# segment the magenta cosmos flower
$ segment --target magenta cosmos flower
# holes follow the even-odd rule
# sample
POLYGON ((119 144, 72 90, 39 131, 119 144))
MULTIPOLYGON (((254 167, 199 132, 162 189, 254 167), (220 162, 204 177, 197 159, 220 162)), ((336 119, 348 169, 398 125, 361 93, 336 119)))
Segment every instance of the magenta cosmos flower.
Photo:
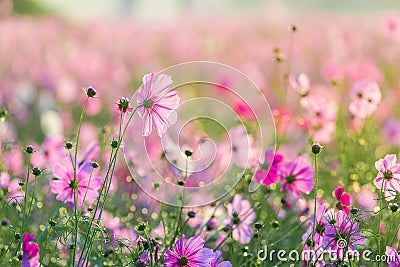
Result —
POLYGON ((388 267, 400 267, 400 256, 396 250, 396 249, 393 248, 389 246, 387 246, 386 249, 385 256, 386 254, 387 258, 388 267))
POLYGON ((272 148, 265 150, 264 158, 264 162, 260 163, 260 167, 258 169, 255 174, 255 178, 258 182, 262 183, 266 186, 268 186, 272 184, 277 182, 279 177, 278 175, 280 168, 283 164, 283 157, 281 154, 275 153, 273 148, 272 148))
POLYGON ((253 231, 251 225, 254 221, 256 217, 255 213, 251 206, 250 201, 242 199, 241 195, 237 194, 233 197, 232 203, 229 203, 227 207, 228 211, 228 217, 227 222, 233 229, 232 236, 233 234, 233 239, 241 243, 241 244, 245 244, 249 243, 253 235, 253 231))
POLYGON ((82 206, 84 199, 86 203, 93 203, 97 199, 98 195, 98 190, 100 189, 102 182, 100 177, 96 176, 91 177, 92 172, 93 168, 91 163, 87 161, 84 162, 78 166, 76 175, 77 183, 74 183, 74 172, 72 163, 69 158, 65 158, 63 162, 57 163, 53 170, 53 174, 56 179, 50 181, 51 192, 57 195, 56 199, 72 205, 74 204, 74 189, 78 188, 78 206, 82 206))
POLYGON ((337 203, 337 209, 345 211, 348 215, 350 211, 350 209, 349 208, 351 204, 351 198, 349 194, 345 193, 344 192, 344 188, 343 186, 339 186, 334 190, 334 194, 338 202, 337 203))
POLYGON ((24 233, 22 247, 23 254, 22 257, 22 262, 21 267, 39 267, 40 263, 39 262, 39 249, 38 244, 29 242, 31 241, 35 238, 35 234, 24 233))
POLYGON ((375 168, 379 171, 375 180, 374 181, 375 186, 380 190, 384 191, 385 198, 389 201, 394 199, 396 195, 396 191, 400 193, 400 164, 396 163, 397 159, 396 155, 392 154, 384 156, 384 159, 381 159, 375 162, 375 168))
POLYGON ((324 249, 331 249, 337 251, 338 257, 343 257, 346 250, 354 250, 356 245, 360 245, 365 241, 364 235, 358 232, 359 223, 356 219, 351 217, 343 211, 339 211, 335 213, 333 210, 329 210, 325 217, 327 224, 322 242, 324 249))
POLYGON ((210 267, 209 262, 214 256, 211 250, 204 247, 205 242, 200 236, 196 236, 189 238, 185 245, 185 237, 183 234, 179 239, 174 246, 174 251, 167 250, 164 256, 164 266, 177 267, 185 266, 190 267, 210 267))
POLYGON ((177 121, 177 115, 175 111, 176 108, 179 104, 180 100, 177 91, 168 91, 173 83, 171 77, 164 74, 160 74, 155 77, 153 73, 143 76, 143 85, 138 92, 137 104, 140 106, 138 110, 139 114, 142 118, 143 126, 143 130, 142 132, 143 136, 149 136, 152 131, 152 125, 154 124, 156 130, 159 136, 161 136, 168 130, 166 129, 177 121))
POLYGON ((292 193, 294 196, 298 197, 300 196, 299 192, 302 192, 308 195, 312 190, 314 186, 314 179, 313 181, 314 174, 314 170, 300 157, 295 160, 296 161, 286 163, 281 169, 280 176, 282 181, 282 185, 281 189, 292 193))

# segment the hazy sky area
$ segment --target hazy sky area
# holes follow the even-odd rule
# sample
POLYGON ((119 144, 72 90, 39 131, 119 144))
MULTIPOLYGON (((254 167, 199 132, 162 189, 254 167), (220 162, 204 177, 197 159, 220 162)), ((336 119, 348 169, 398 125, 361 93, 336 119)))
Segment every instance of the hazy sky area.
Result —
POLYGON ((259 13, 277 17, 286 15, 294 12, 301 13, 306 11, 333 12, 345 12, 366 14, 392 11, 390 12, 400 11, 400 1, 394 0, 318 0, 250 0, 245 1, 235 0, 87 0, 83 1, 79 0, 37 0, 37 2, 45 5, 60 14, 77 19, 95 18, 99 16, 110 19, 121 18, 125 19, 136 18, 156 18, 163 19, 181 15, 186 10, 193 10, 198 13, 215 14, 238 13, 242 14, 251 13, 259 13), (273 12, 268 13, 271 9, 273 12))

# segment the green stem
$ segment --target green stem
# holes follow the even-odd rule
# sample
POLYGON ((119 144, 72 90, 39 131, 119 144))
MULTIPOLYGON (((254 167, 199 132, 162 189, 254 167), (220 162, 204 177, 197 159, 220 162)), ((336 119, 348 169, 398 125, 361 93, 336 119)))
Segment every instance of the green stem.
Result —
MULTIPOLYGON (((314 183, 315 181, 314 190, 314 209, 313 216, 314 214, 313 223, 312 240, 314 246, 314 240, 316 228, 316 224, 317 206, 317 200, 318 182, 319 184, 318 177, 318 171, 317 158, 317 154, 314 154, 314 162, 315 176, 314 183)), ((309 264, 308 262, 307 265, 309 264)))
POLYGON ((80 116, 77 133, 75 145, 75 153, 73 161, 74 178, 73 183, 78 186, 74 189, 74 217, 75 221, 74 236, 74 243, 72 259, 71 266, 73 267, 75 264, 76 252, 77 248, 78 234, 78 202, 78 187, 79 187, 77 179, 77 161, 78 151, 80 136, 81 128, 89 97, 87 97, 83 108, 80 116))

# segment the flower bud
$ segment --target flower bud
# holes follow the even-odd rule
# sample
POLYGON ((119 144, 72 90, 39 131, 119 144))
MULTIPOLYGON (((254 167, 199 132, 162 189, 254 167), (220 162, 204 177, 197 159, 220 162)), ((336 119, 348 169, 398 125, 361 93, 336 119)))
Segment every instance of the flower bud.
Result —
POLYGON ((87 96, 93 98, 96 94, 97 93, 95 89, 94 88, 90 86, 91 87, 88 87, 86 92, 87 96))
POLYGON ((390 209, 393 213, 398 211, 399 207, 398 204, 394 203, 392 203, 392 205, 391 203, 389 207, 390 209))
POLYGON ((33 147, 29 145, 30 146, 27 146, 24 150, 27 154, 31 154, 35 152, 34 148, 33 147))
POLYGON ((34 167, 32 170, 32 174, 35 176, 39 176, 42 172, 38 167, 34 167))
POLYGON ((185 150, 185 154, 187 157, 191 157, 193 154, 193 152, 189 150, 185 150))
POLYGON ((315 154, 319 154, 321 151, 323 147, 323 146, 318 143, 314 143, 312 146, 312 153, 315 154))
POLYGON ((194 218, 196 214, 195 213, 194 211, 189 211, 188 214, 189 219, 190 218, 194 218))
POLYGON ((72 142, 66 142, 64 147, 68 150, 69 150, 73 148, 73 146, 72 142))
POLYGON ((114 139, 111 143, 111 147, 114 149, 116 149, 118 146, 118 142, 115 140, 114 139))
POLYGON ((258 230, 262 228, 263 227, 263 223, 261 222, 257 222, 254 224, 256 229, 258 230))

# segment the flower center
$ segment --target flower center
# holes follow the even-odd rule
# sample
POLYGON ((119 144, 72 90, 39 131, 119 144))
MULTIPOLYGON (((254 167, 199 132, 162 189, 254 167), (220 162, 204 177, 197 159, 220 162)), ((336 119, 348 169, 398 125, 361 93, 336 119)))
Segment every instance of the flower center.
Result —
POLYGON ((320 224, 319 223, 316 227, 316 232, 320 234, 322 234, 323 233, 325 229, 324 225, 320 224))
POLYGON ((150 99, 145 99, 143 102, 143 107, 148 108, 152 108, 154 104, 154 102, 150 99))
POLYGON ((287 183, 289 183, 289 184, 294 182, 295 180, 295 176, 291 175, 288 175, 286 178, 287 183))
POLYGON ((72 180, 74 181, 71 181, 70 185, 69 183, 70 188, 75 189, 79 188, 78 187, 78 181, 76 180, 72 180))
POLYGON ((180 266, 187 266, 188 262, 189 262, 187 258, 183 257, 179 259, 179 262, 180 266))
POLYGON ((388 171, 387 171, 383 173, 384 179, 388 180, 392 178, 392 172, 388 171))

